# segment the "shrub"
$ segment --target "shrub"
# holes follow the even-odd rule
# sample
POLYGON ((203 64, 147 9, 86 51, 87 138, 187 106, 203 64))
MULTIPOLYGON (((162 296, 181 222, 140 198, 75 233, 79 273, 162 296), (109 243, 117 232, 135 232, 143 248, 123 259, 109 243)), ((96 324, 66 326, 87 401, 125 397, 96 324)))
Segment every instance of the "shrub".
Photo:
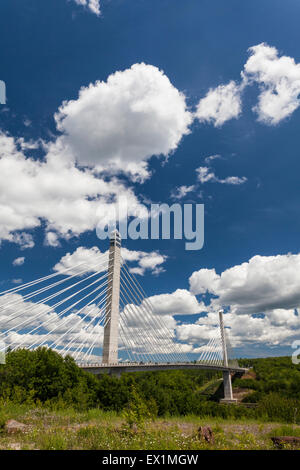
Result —
POLYGON ((132 386, 131 393, 131 397, 127 407, 125 409, 122 414, 125 419, 127 425, 132 429, 134 425, 141 428, 147 420, 149 420, 154 417, 153 414, 153 407, 154 409, 153 401, 151 404, 152 412, 150 408, 137 392, 134 386, 132 386))

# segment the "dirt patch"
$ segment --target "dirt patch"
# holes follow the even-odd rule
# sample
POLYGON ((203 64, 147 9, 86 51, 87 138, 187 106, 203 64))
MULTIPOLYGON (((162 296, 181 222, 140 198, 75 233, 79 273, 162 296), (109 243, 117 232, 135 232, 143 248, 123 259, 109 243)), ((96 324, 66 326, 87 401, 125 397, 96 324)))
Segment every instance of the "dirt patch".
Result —
POLYGON ((234 398, 238 400, 238 402, 241 402, 246 395, 253 393, 253 390, 251 389, 238 388, 234 388, 233 390, 233 394, 234 398))
POLYGON ((199 425, 191 423, 187 423, 162 421, 158 421, 158 422, 151 423, 149 427, 154 430, 158 430, 166 431, 172 428, 176 428, 182 433, 186 435, 191 435, 195 433, 201 423, 199 423, 199 425))
POLYGON ((241 380, 247 379, 251 379, 256 380, 257 377, 255 372, 253 370, 249 370, 248 372, 241 377, 241 380))
MULTIPOLYGON (((68 431, 78 432, 77 431, 83 428, 93 428, 97 427, 97 425, 96 423, 88 422, 84 422, 86 423, 72 424, 64 426, 60 426, 60 429, 68 431)), ((106 425, 101 424, 101 428, 102 427, 106 425)))

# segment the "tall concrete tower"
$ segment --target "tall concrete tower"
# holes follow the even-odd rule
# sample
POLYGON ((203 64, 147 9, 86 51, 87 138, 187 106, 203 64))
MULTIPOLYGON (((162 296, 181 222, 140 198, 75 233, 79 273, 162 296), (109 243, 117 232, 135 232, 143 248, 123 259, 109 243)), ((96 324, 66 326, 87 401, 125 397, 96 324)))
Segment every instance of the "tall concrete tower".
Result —
POLYGON ((223 365, 226 367, 228 367, 228 361, 227 348, 226 341, 224 324, 223 317, 223 310, 220 310, 219 313, 219 318, 220 330, 222 346, 223 356, 223 365))
MULTIPOLYGON (((236 403, 237 400, 233 398, 232 387, 231 374, 229 370, 224 370, 223 373, 224 394, 224 398, 220 400, 222 401, 220 402, 227 403, 236 403)), ((223 317, 223 310, 219 310, 219 316, 220 330, 222 346, 223 354, 223 365, 224 367, 228 367, 228 357, 225 332, 223 317)))
POLYGON ((102 360, 103 364, 112 364, 118 362, 118 340, 119 318, 120 283, 121 253, 121 239, 118 231, 116 230, 112 232, 110 239, 109 258, 108 267, 108 295, 110 295, 107 302, 103 345, 103 355, 102 360))

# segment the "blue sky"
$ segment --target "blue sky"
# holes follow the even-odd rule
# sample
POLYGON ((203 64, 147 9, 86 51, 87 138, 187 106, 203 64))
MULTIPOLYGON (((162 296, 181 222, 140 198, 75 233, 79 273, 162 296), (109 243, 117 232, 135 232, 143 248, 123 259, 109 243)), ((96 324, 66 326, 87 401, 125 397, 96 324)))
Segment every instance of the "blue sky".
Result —
MULTIPOLYGON (((11 287, 13 279, 28 281, 47 274, 66 253, 74 253, 80 246, 87 249, 97 246, 104 253, 108 244, 97 239, 94 224, 96 205, 88 208, 81 219, 63 216, 63 212, 77 212, 81 199, 96 197, 73 188, 81 186, 81 173, 89 171, 83 186, 89 188, 95 184, 99 197, 98 180, 103 182, 103 191, 117 193, 113 181, 117 178, 124 194, 131 193, 133 205, 148 200, 157 203, 173 203, 172 193, 182 186, 193 187, 178 203, 205 203, 205 244, 201 251, 185 251, 184 241, 143 240, 125 242, 128 249, 162 256, 138 276, 149 296, 168 295, 153 298, 154 303, 166 302, 163 316, 173 316, 178 306, 180 317, 175 316, 177 339, 196 348, 209 339, 208 329, 214 326, 217 309, 223 305, 229 313, 225 316, 228 326, 232 325, 232 341, 239 355, 260 355, 291 354, 291 342, 299 336, 298 316, 300 277, 299 233, 300 229, 299 158, 298 154, 300 116, 298 97, 300 91, 299 6, 297 1, 262 0, 249 2, 212 0, 181 2, 177 0, 100 0, 100 15, 95 9, 96 2, 85 5, 75 0, 2 0, 0 8, 0 79, 5 81, 7 89, 7 104, 0 107, 1 159, 11 157, 7 164, 11 166, 0 186, 2 221, 0 259, 2 290, 11 287), (117 138, 121 119, 131 120, 133 114, 123 114, 122 101, 127 84, 125 76, 132 79, 136 89, 150 79, 157 83, 158 104, 150 127, 145 123, 138 140, 148 149, 144 154, 137 152, 134 162, 139 168, 133 178, 129 149, 136 144, 134 135, 125 127, 127 141, 117 138), (23 181, 22 176, 38 172, 41 164, 52 154, 64 164, 65 175, 57 188, 53 177, 58 170, 45 169, 43 175, 23 181), (98 92, 91 105, 91 120, 80 114, 79 89, 90 85, 98 92), (107 102, 102 91, 109 77, 117 71, 121 73, 115 84, 119 108, 114 108, 112 95, 107 102), (158 127, 165 125, 165 110, 176 137, 159 135, 152 125, 156 115, 158 127), (115 161, 113 171, 108 164, 118 150, 122 147, 120 160, 115 161), (110 117, 110 136, 105 135, 104 114, 110 117), (268 96, 261 102, 264 92, 277 100, 271 110, 268 96), (201 167, 210 177, 205 181, 196 170, 201 167), (41 188, 44 184, 53 185, 53 195, 41 188), (69 179, 68 173, 77 168, 76 180, 69 179), (17 170, 12 165, 20 158, 25 160, 17 170), (133 64, 144 64, 128 75, 133 64), (13 260, 24 258, 24 263, 14 266, 13 260), (64 184, 74 189, 66 195, 64 184), (227 99, 223 111, 217 109, 227 99), (191 302, 190 310, 181 306, 191 302), (97 99, 104 101, 97 109, 97 99), (194 272, 193 283, 188 281, 194 272)), ((153 103, 153 96, 144 110, 146 116, 153 103)))

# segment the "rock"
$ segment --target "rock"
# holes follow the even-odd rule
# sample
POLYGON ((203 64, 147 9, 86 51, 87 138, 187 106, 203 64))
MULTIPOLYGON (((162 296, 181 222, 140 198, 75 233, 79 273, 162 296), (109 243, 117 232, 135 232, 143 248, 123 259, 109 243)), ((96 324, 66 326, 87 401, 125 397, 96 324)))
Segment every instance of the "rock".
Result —
POLYGON ((284 445, 294 446, 298 446, 300 449, 300 437, 288 436, 280 436, 276 437, 271 437, 271 439, 275 446, 280 449, 284 447, 284 445))
POLYGON ((213 443, 214 441, 214 436, 211 427, 207 426, 200 426, 197 431, 198 437, 200 440, 204 439, 205 441, 209 443, 213 443))
POLYGON ((21 450, 21 444, 19 443, 11 443, 10 445, 10 449, 13 450, 21 450))
POLYGON ((10 434, 16 433, 19 432, 25 432, 27 431, 29 426, 11 419, 7 421, 4 428, 7 433, 10 434))

